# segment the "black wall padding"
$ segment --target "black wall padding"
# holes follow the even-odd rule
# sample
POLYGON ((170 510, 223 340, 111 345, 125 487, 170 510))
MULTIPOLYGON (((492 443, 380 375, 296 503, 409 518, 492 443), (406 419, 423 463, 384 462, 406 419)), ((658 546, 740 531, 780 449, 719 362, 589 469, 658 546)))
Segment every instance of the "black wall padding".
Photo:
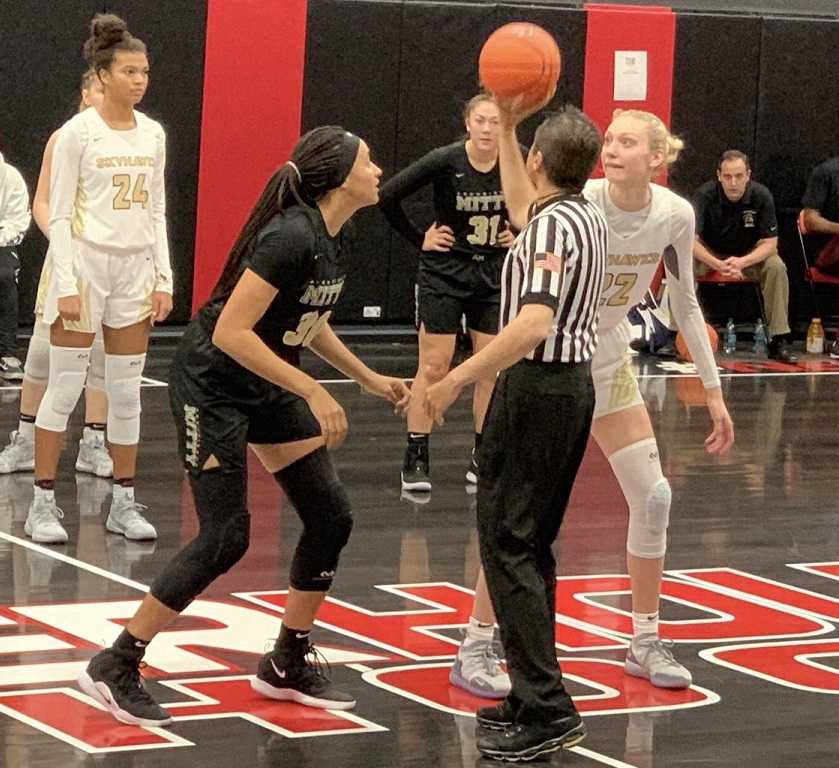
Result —
MULTIPOLYGON (((308 7, 306 53, 302 121, 304 131, 322 124, 339 124, 361 136, 369 144, 373 159, 384 171, 383 179, 391 175, 395 167, 396 130, 398 107, 401 4, 386 2, 346 2, 342 0, 310 0, 308 7)), ((336 309, 336 319, 354 323, 363 320, 363 306, 380 306, 383 319, 387 317, 388 283, 391 270, 391 242, 394 236, 378 208, 369 208, 356 215, 352 228, 352 262, 345 291, 336 309)))
POLYGON ((812 168, 823 160, 839 154, 839 93, 835 65, 839 42, 839 22, 810 20, 766 19, 763 23, 763 36, 761 51, 760 88, 757 101, 757 133, 755 157, 761 178, 772 190, 778 208, 798 207, 812 168))
MULTIPOLYGON (((31 199, 34 195, 44 147, 51 133, 76 113, 78 106, 78 88, 85 65, 81 52, 89 20, 95 12, 102 10, 102 3, 95 0, 51 0, 48 12, 43 3, 0 0, 0 38, 2 42, 0 61, 0 148, 6 160, 21 172, 28 186, 31 199)), ((19 301, 21 322, 32 324, 36 287, 48 243, 33 222, 26 239, 17 250, 22 260, 19 278, 19 301)))
MULTIPOLYGON (((178 2, 156 3, 145 0, 115 0, 106 3, 108 12, 116 13, 127 21, 130 31, 145 42, 149 50, 151 73, 149 89, 139 109, 160 122, 167 132, 167 215, 170 251, 174 278, 174 307, 169 319, 173 322, 187 322, 191 316, 201 119, 203 93, 207 0, 182 0, 178 2)), ((238 85, 231 81, 229 88, 234 89, 238 85)))
MULTIPOLYGON (((671 187, 689 198, 699 185, 714 178, 719 156, 727 149, 739 149, 750 156, 754 156, 758 84, 760 61, 761 20, 753 17, 727 17, 679 14, 677 18, 671 127, 674 132, 686 141, 686 149, 669 174, 671 187), (732 45, 732 36, 736 36, 737 44, 732 45)), ((762 168, 755 166, 755 178, 762 179, 762 168)))

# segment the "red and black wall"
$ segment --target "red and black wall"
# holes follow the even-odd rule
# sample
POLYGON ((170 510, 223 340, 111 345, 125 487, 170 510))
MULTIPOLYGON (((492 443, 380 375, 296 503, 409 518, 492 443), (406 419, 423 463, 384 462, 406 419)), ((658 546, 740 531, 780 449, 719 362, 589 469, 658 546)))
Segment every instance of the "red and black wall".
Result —
MULTIPOLYGON (((125 16, 133 32, 149 44, 154 80, 142 108, 167 126, 169 142, 168 191, 170 234, 176 278, 174 321, 186 321, 210 290, 235 236, 270 172, 285 159, 299 132, 322 123, 339 123, 365 137, 387 176, 430 149, 462 135, 461 107, 477 88, 476 60, 481 44, 492 29, 510 20, 531 20, 553 31, 563 51, 563 70, 555 105, 567 101, 583 106, 603 126, 615 106, 636 106, 612 103, 613 51, 648 50, 650 79, 647 101, 636 105, 657 112, 686 140, 688 149, 669 177, 670 184, 685 195, 711 176, 721 151, 736 146, 752 156, 756 178, 772 188, 778 208, 791 210, 782 227, 782 243, 789 241, 791 217, 814 164, 839 153, 839 89, 832 87, 834 52, 839 49, 839 19, 799 17, 767 18, 718 10, 701 14, 682 9, 689 0, 673 0, 673 10, 648 4, 569 7, 544 1, 537 7, 515 3, 378 0, 179 0, 171 2, 68 0, 0 1, 0 27, 4 54, 0 66, 0 126, 6 158, 21 169, 34 191, 41 152, 49 133, 73 112, 87 20, 104 6, 125 16)), ((412 318, 416 255, 372 208, 357 216, 352 271, 336 319, 361 323, 365 306, 381 307, 381 322, 403 322, 412 318)), ((27 321, 45 245, 34 229, 22 249, 22 320, 27 321)), ((800 256, 790 248, 784 253, 793 283, 800 279, 800 256)), ((410 212, 419 219, 430 216, 429 199, 418 196, 410 212)), ((786 10, 803 9, 822 0, 788 0, 786 10)), ((527 142, 535 125, 530 120, 521 137, 527 142)), ((690 0, 691 8, 714 5, 690 0)))

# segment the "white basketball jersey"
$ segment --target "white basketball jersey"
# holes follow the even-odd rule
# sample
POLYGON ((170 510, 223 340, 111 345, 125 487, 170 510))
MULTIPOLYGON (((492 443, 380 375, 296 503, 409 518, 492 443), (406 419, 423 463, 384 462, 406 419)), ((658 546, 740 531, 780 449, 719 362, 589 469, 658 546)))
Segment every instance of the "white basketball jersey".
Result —
MULTIPOLYGON (((609 224, 609 247, 608 268, 601 303, 599 327, 602 332, 613 328, 626 316, 630 309, 643 299, 668 248, 672 248, 680 263, 677 268, 683 268, 692 274, 692 248, 695 225, 693 209, 690 203, 664 187, 654 184, 650 185, 652 195, 649 210, 634 215, 637 220, 632 222, 632 214, 627 214, 626 226, 615 227, 614 204, 607 200, 608 182, 605 178, 587 181, 584 191, 585 197, 596 204, 604 213, 609 224)), ((669 271, 672 263, 668 258, 667 265, 669 271)))
MULTIPOLYGON (((166 205, 160 200, 165 152, 165 134, 159 123, 135 111, 136 128, 124 131, 111 129, 92 107, 77 115, 63 126, 53 155, 51 186, 51 199, 57 202, 71 195, 73 200, 71 226, 73 236, 94 246, 113 253, 138 251, 151 247, 156 240, 154 214, 155 206, 166 205), (72 190, 63 187, 76 178, 76 188, 72 190), (77 168, 65 166, 78 162, 77 168), (63 151, 69 144, 70 151, 63 151)), ((51 220, 55 218, 56 207, 51 207, 51 220)))
POLYGON ((705 387, 719 386, 718 372, 705 328, 705 322, 695 294, 693 271, 693 247, 695 236, 695 213, 689 202, 663 186, 651 184, 651 201, 648 209, 635 213, 628 213, 616 208, 607 197, 609 182, 605 179, 588 180, 583 194, 604 212, 609 228, 609 254, 598 326, 600 334, 615 327, 625 318, 631 308, 642 300, 663 260, 670 293, 671 310, 684 337, 705 387))

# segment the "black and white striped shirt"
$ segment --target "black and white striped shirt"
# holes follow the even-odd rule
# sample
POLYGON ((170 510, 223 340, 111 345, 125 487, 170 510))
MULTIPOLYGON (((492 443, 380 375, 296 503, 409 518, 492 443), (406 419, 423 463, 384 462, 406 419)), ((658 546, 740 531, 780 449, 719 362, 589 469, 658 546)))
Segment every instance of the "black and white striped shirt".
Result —
POLYGON ((528 355, 528 359, 543 363, 562 362, 583 362, 591 359, 595 350, 598 312, 608 255, 608 227, 601 210, 581 196, 562 196, 549 201, 536 211, 508 253, 503 266, 500 325, 502 329, 516 318, 524 305, 535 303, 546 305, 554 310, 554 323, 550 335, 528 355))

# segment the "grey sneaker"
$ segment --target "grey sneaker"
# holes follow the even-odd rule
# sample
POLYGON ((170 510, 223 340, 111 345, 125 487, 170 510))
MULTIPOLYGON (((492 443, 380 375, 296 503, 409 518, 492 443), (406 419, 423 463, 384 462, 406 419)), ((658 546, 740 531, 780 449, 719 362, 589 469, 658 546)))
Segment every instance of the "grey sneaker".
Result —
POLYGON ((76 471, 95 475, 99 477, 111 477, 113 473, 113 464, 112 459, 105 445, 104 432, 85 427, 83 431, 83 436, 79 442, 79 451, 75 467, 76 471))
POLYGON ((467 644, 465 636, 449 675, 450 683, 479 697, 491 699, 505 699, 511 689, 511 680, 501 666, 497 650, 499 644, 495 641, 472 641, 467 644))
POLYGON ((671 650, 672 643, 662 641, 656 634, 646 634, 633 638, 627 652, 625 667, 626 674, 647 679, 656 687, 677 689, 690 687, 692 681, 692 675, 687 669, 676 661, 671 650))
POLYGON ((20 360, 13 356, 4 356, 0 358, 0 378, 12 381, 19 381, 23 379, 24 374, 20 360))
POLYGON ((34 470, 34 441, 26 438, 16 430, 10 433, 10 442, 0 453, 0 474, 6 474, 17 472, 34 470))
POLYGON ((118 501, 113 498, 106 524, 106 529, 111 532, 120 534, 131 540, 151 540, 157 538, 157 532, 153 525, 141 514, 149 508, 145 505, 131 501, 118 501))
POLYGON ((56 506, 55 501, 36 495, 31 504, 24 527, 25 533, 37 543, 50 544, 59 544, 66 543, 68 539, 67 533, 59 521, 64 515, 63 511, 56 506))

